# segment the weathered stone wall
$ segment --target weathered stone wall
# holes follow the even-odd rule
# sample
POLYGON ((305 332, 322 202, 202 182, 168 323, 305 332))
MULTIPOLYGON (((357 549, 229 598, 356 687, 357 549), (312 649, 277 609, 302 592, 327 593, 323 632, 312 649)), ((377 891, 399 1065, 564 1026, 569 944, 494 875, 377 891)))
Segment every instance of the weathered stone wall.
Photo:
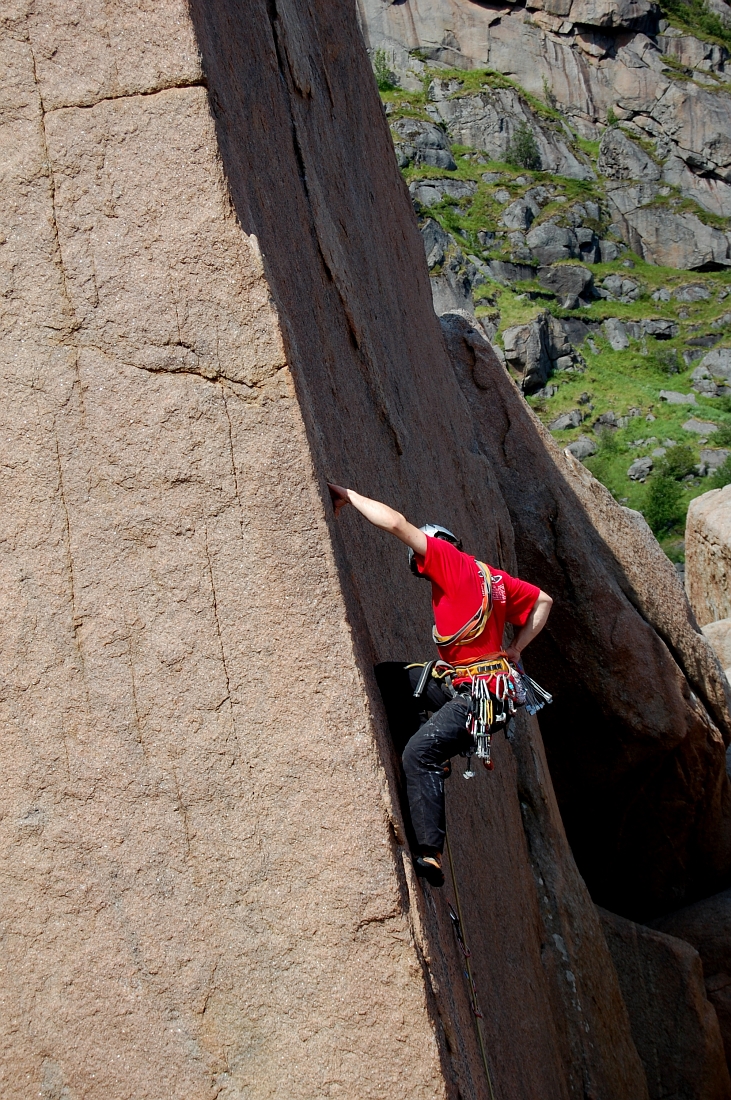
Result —
MULTIPOLYGON (((20 0, 3 13, 2 190, 3 358, 2 754, 3 1097, 136 1097, 486 1097, 487 1086, 445 898, 422 893, 411 876, 380 715, 370 672, 372 657, 419 653, 427 637, 428 594, 405 574, 403 555, 350 517, 330 532, 321 494, 325 474, 355 481, 417 514, 449 499, 448 518, 477 543, 487 513, 499 511, 490 551, 511 560, 510 522, 493 488, 467 495, 464 487, 485 482, 488 466, 464 444, 470 416, 456 391, 433 311, 421 246, 350 6, 297 4, 201 5, 126 3, 108 6, 20 0)), ((521 766, 503 741, 497 782, 454 791, 449 815, 494 1084, 504 1097, 644 1094, 644 1079, 601 931, 564 840, 535 726, 523 730, 521 766), (531 793, 532 822, 523 827, 517 789, 531 793), (543 859, 547 875, 539 893, 535 875, 543 859)))
POLYGON ((683 1100, 730 1100, 731 1086, 716 1010, 706 997, 701 959, 693 946, 674 936, 642 926, 604 910, 599 910, 605 935, 618 973, 624 998, 629 1010, 634 1038, 646 1071, 650 1100, 664 1100, 668 1095, 683 1100))
POLYGON ((527 653, 527 666, 554 695, 554 705, 541 712, 540 722, 559 803, 573 852, 595 899, 640 920, 707 893, 725 883, 731 856, 731 801, 724 756, 729 734, 729 687, 710 645, 697 628, 677 575, 639 514, 622 508, 576 459, 561 451, 528 407, 514 384, 504 385, 505 373, 493 350, 466 319, 448 315, 442 321, 458 380, 474 414, 476 444, 495 472, 514 527, 516 553, 521 575, 532 578, 556 598, 548 626, 527 653))
POLYGON ((701 626, 731 617, 731 486, 722 489, 713 490, 694 499, 690 504, 686 524, 686 585, 689 599, 701 626))

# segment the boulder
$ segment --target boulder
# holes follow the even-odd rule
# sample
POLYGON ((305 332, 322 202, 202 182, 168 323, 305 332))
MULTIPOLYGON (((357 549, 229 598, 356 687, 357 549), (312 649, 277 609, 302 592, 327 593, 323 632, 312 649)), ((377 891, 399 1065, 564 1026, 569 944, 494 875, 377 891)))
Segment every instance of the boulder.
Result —
POLYGON ((535 215, 534 210, 531 204, 522 199, 518 199, 507 207, 501 217, 501 221, 507 228, 515 230, 524 230, 529 228, 533 221, 535 215))
POLYGON ((393 130, 409 146, 413 148, 413 153, 408 157, 417 165, 426 165, 456 171, 456 164, 450 150, 446 135, 440 127, 433 123, 418 119, 407 117, 397 120, 393 125, 393 130))
POLYGON ((635 459, 627 471, 627 476, 632 480, 644 482, 652 470, 653 466, 652 458, 648 456, 635 459))
POLYGON ((620 249, 616 242, 605 239, 599 241, 600 258, 602 263, 610 263, 617 259, 620 253, 620 249))
POLYGON ((443 263, 448 252, 456 248, 456 243, 449 233, 445 231, 437 221, 431 218, 427 218, 420 225, 420 231, 422 238, 428 266, 430 270, 443 263))
POLYGON ((629 340, 626 329, 622 321, 617 318, 608 318, 604 322, 602 327, 605 335, 610 344, 611 348, 616 351, 624 350, 629 347, 629 340))
POLYGON ((702 421, 694 417, 684 422, 682 426, 684 430, 689 431, 702 436, 710 434, 718 430, 718 426, 715 422, 702 421))
POLYGON ((677 301, 690 303, 707 300, 711 298, 711 292, 705 285, 699 284, 690 284, 679 287, 673 291, 673 296, 677 301))
POLYGON ((533 279, 536 274, 536 270, 531 264, 514 263, 490 259, 487 264, 491 275, 496 281, 509 284, 514 282, 533 279))
POLYGON ((409 191, 413 199, 426 206, 435 205, 446 197, 458 200, 471 197, 476 193, 477 186, 474 182, 454 179, 445 178, 443 179, 422 179, 413 181, 409 186, 409 191))
POLYGON ((637 144, 628 137, 620 128, 608 127, 602 136, 597 166, 600 173, 612 180, 637 180, 656 181, 661 178, 662 171, 659 165, 637 144))
POLYGON ((625 302, 630 302, 636 300, 641 294, 641 289, 636 282, 615 273, 604 278, 602 282, 602 288, 608 292, 611 296, 625 302))
POLYGON ((619 427, 619 419, 613 410, 608 410, 596 418, 592 426, 596 432, 605 429, 615 429, 619 427))
MULTIPOLYGON (((705 988, 709 1000, 715 1008, 725 1049, 727 1062, 731 1064, 731 890, 725 891, 653 921, 653 927, 689 943, 699 954, 702 962, 705 988)), ((731 665, 731 648, 728 644, 728 630, 723 650, 731 665)), ((709 624, 704 633, 708 631, 717 624, 709 624)))
POLYGON ((731 485, 710 491, 692 500, 689 506, 686 524, 686 587, 691 605, 701 626, 731 617, 731 485))
POLYGON ((728 736, 727 699, 730 690, 706 639, 699 633, 677 574, 640 514, 623 509, 581 463, 561 451, 516 390, 503 388, 504 369, 489 346, 464 318, 446 317, 442 324, 457 377, 473 418, 476 442, 502 491, 514 525, 520 575, 531 578, 555 598, 548 625, 526 654, 526 668, 554 694, 554 705, 541 711, 541 726, 570 843, 595 898, 632 915, 652 915, 677 904, 677 892, 712 891, 730 866, 726 822, 731 808, 723 738, 728 736), (607 638, 607 645, 597 648, 597 633, 607 638), (593 535, 585 538, 589 516, 593 535))
POLYGON ((646 319, 641 322, 644 333, 657 339, 673 339, 679 334, 679 326, 674 322, 664 319, 646 319))
POLYGON ((696 395, 693 393, 684 394, 677 391, 661 390, 659 394, 661 399, 671 405, 690 404, 697 404, 696 395))
POLYGON ((535 227, 526 235, 526 244, 539 264, 550 265, 560 260, 576 258, 578 254, 578 243, 574 231, 548 222, 535 227))
POLYGON ((700 448, 700 460, 708 472, 714 472, 725 464, 731 455, 731 451, 721 448, 700 448))
POLYGON ((511 368, 522 375, 521 384, 524 394, 533 394, 542 389, 554 369, 564 369, 580 365, 580 358, 574 350, 560 322, 544 311, 528 324, 511 327, 503 333, 504 352, 506 361, 511 368))
POLYGON ((538 279, 541 285, 556 295, 562 303, 570 302, 564 308, 575 308, 579 302, 584 300, 588 303, 592 297, 593 275, 585 267, 578 265, 559 265, 539 268, 538 279))
POLYGON ((550 431, 562 431, 571 428, 577 427, 582 423, 583 415, 580 409, 575 409, 561 415, 548 425, 550 431))
POLYGON ((648 0, 573 0, 570 6, 570 18, 574 23, 605 28, 620 28, 629 27, 645 18, 652 9, 648 0))
POLYGON ((692 385, 692 389, 696 392, 711 397, 718 396, 723 388, 718 386, 713 379, 710 373, 706 368, 699 365, 693 371, 691 375, 692 385))
POLYGON ((585 227, 577 227, 575 231, 578 247, 579 258, 586 263, 596 263, 600 261, 601 255, 599 240, 592 229, 585 227))
POLYGON ((651 929, 599 908, 603 929, 629 1013, 634 1038, 647 1075, 650 1100, 665 1100, 670 1097, 686 1100, 730 1100, 731 1085, 719 1023, 714 1007, 707 998, 699 952, 674 931, 672 935, 656 930, 660 921, 651 929))
POLYGON ((731 266, 731 236, 722 230, 706 225, 695 215, 688 213, 677 213, 662 206, 652 204, 658 193, 658 188, 653 182, 627 187, 621 185, 607 190, 608 200, 616 223, 629 247, 650 263, 682 269, 699 269, 731 266))
POLYGON ((705 355, 700 362, 699 366, 707 371, 712 377, 722 379, 731 385, 731 347, 723 347, 721 348, 716 348, 705 355))
MULTIPOLYGON (((711 644, 722 666, 727 670, 731 667, 731 618, 726 618, 705 624, 702 628, 704 634, 711 644)), ((728 971, 731 973, 731 966, 728 971)))
POLYGON ((597 453, 597 444, 587 436, 583 435, 570 444, 566 449, 573 457, 581 461, 597 453))

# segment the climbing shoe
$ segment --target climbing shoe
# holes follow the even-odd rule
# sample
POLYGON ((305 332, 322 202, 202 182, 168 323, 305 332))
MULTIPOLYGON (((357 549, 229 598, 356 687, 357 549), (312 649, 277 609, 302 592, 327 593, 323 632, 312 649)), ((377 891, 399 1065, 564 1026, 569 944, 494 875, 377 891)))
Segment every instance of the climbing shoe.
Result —
POLYGON ((445 881, 443 872, 440 867, 420 856, 415 859, 415 868, 417 876, 424 878, 434 887, 442 887, 445 881))

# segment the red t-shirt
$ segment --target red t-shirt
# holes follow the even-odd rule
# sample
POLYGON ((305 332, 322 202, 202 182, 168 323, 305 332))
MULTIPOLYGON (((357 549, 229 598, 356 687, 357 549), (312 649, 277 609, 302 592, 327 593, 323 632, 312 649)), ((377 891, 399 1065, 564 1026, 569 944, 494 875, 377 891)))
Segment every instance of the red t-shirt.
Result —
MULTIPOLYGON (((424 557, 416 555, 418 571, 431 580, 433 612, 438 633, 442 635, 453 635, 472 617, 482 604, 482 583, 475 559, 445 540, 427 536, 427 551, 424 557)), ((503 646, 503 632, 506 621, 518 627, 525 625, 540 592, 539 588, 490 566, 492 581, 493 611, 484 629, 477 639, 467 644, 438 647, 441 658, 451 664, 457 663, 464 664, 500 651, 503 646)))

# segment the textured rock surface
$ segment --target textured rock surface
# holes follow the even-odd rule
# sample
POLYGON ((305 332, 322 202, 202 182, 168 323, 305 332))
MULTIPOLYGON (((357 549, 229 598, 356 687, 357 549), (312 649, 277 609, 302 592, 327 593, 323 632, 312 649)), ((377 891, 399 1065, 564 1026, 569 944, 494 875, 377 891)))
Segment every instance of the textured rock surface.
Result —
POLYGON ((539 125, 535 117, 514 89, 488 89, 475 95, 448 95, 449 85, 442 81, 435 81, 430 88, 430 97, 433 101, 430 112, 434 118, 445 125, 453 142, 471 146, 484 152, 492 160, 505 161, 508 148, 521 124, 531 130, 540 154, 542 170, 577 179, 594 179, 592 168, 577 159, 559 134, 539 125))
POLYGON ((698 952, 702 962, 705 986, 708 997, 716 1010, 726 1053, 727 1062, 731 1063, 731 891, 724 892, 656 920, 652 925, 665 933, 689 942, 698 952))
MULTIPOLYGON (((334 527, 322 496, 325 475, 351 481, 420 517, 435 508, 494 560, 514 566, 511 525, 486 460, 470 446, 469 414, 453 379, 434 313, 423 248, 349 5, 270 4, 193 3, 193 27, 183 4, 33 5, 19 1, 4 16, 0 46, 5 66, 0 136, 5 159, 2 216, 3 433, 2 690, 2 1095, 98 1100, 297 1097, 487 1097, 488 1091, 446 902, 414 884, 372 662, 425 651, 430 613, 428 593, 408 580, 402 551, 351 517, 334 527), (443 452, 424 455, 425 438, 439 439, 443 452)), ((618 1100, 647 1090, 600 927, 563 835, 535 723, 522 722, 514 747, 500 741, 496 773, 450 790, 450 829, 496 1094, 512 1100, 595 1094, 618 1100), (480 930, 501 927, 501 951, 480 930)))
POLYGON ((631 915, 656 912, 719 886, 730 865, 729 788, 725 773, 724 740, 729 735, 728 686, 709 643, 697 629, 675 571, 640 515, 621 508, 579 462, 561 452, 515 390, 503 387, 503 369, 491 349, 462 317, 442 319, 457 375, 474 416, 479 449, 490 459, 514 525, 519 571, 550 591, 555 601, 549 625, 531 649, 527 668, 554 693, 555 704, 541 712, 541 724, 559 803, 573 851, 595 899, 631 915), (641 678, 631 671, 643 667, 641 678))
MULTIPOLYGON (((659 35, 656 16, 647 5, 606 0, 531 0, 529 14, 519 5, 496 6, 453 0, 410 0, 390 5, 379 0, 357 0, 366 40, 371 48, 384 47, 401 54, 405 68, 412 63, 406 50, 420 48, 426 56, 463 68, 487 67, 509 75, 533 95, 544 99, 546 86, 585 137, 598 138, 611 108, 642 137, 655 143, 664 179, 716 215, 731 216, 731 148, 727 122, 731 106, 731 97, 725 89, 709 89, 696 82, 674 79, 666 70, 665 55, 681 58, 706 81, 710 70, 724 77, 729 69, 720 49, 687 35, 684 51, 673 28, 659 35)), ((728 12, 724 0, 714 0, 728 12)))
POLYGON ((682 939, 643 926, 600 909, 603 930, 618 973, 624 999, 629 1011, 634 1038, 646 1071, 650 1100, 663 1100, 670 1096, 683 1100, 730 1100, 731 1086, 716 1012, 706 997, 701 961, 697 951, 682 939))
POLYGON ((726 618, 717 621, 705 624, 702 629, 704 634, 710 642, 722 666, 727 670, 731 667, 731 618, 726 618))
POLYGON ((661 169, 643 149, 617 128, 607 128, 604 132, 600 145, 598 164, 599 171, 608 178, 622 180, 646 180, 655 181, 661 178, 661 169))
POLYGON ((691 269, 731 266, 731 236, 722 230, 706 225, 695 215, 674 213, 653 203, 660 191, 654 182, 609 188, 608 197, 615 222, 621 229, 626 243, 646 261, 663 266, 691 269))
POLYGON ((731 486, 706 493, 690 502, 686 524, 686 586, 690 602, 700 625, 731 617, 731 486))
POLYGON ((520 375, 521 387, 525 393, 532 394, 542 388, 559 362, 565 358, 573 365, 579 359, 558 320, 546 311, 527 324, 515 326, 503 332, 503 341, 505 358, 511 369, 520 375))

